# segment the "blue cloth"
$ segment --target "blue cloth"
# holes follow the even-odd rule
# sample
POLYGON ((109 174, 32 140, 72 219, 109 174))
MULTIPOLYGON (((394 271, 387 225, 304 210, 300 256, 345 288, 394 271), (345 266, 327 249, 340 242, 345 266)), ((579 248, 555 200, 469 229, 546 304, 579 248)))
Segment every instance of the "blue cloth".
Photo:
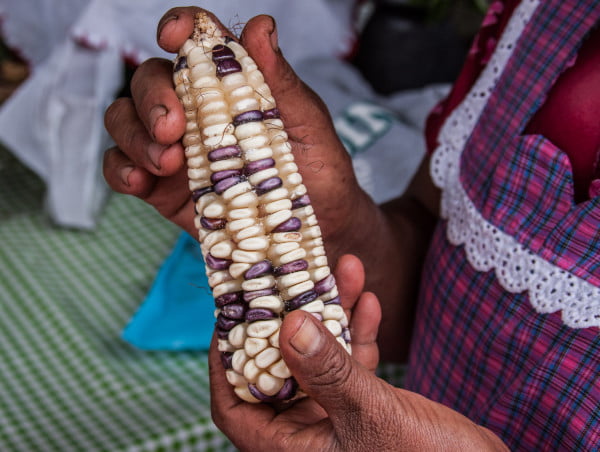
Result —
POLYGON ((124 340, 141 349, 150 350, 208 350, 214 327, 214 303, 205 272, 204 263, 198 243, 188 233, 181 233, 171 253, 164 262, 158 272, 152 286, 142 304, 123 331, 122 336, 124 340))

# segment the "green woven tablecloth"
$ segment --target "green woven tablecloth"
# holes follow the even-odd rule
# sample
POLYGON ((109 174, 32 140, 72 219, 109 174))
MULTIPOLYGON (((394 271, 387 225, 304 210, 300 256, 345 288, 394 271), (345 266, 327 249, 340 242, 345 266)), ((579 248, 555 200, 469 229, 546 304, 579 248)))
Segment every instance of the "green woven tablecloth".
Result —
POLYGON ((43 183, 0 147, 0 451, 116 451, 231 450, 231 446, 210 420, 206 352, 144 352, 135 349, 120 339, 122 329, 143 300, 161 263, 171 249, 179 231, 141 201, 121 195, 112 196, 97 228, 92 232, 66 230, 53 227, 43 212, 43 183))

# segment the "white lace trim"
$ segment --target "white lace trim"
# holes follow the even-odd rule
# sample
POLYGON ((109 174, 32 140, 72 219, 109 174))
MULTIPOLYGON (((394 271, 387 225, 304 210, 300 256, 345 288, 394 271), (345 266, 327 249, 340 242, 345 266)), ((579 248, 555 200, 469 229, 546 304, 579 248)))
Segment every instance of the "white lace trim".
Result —
POLYGON ((562 309, 562 320, 565 325, 575 328, 600 326, 600 288, 593 285, 546 261, 523 246, 514 238, 487 222, 477 210, 460 183, 459 174, 459 164, 462 150, 486 104, 500 75, 504 69, 518 39, 539 4, 540 0, 524 0, 518 7, 506 28, 489 63, 461 105, 449 116, 440 133, 440 144, 433 154, 430 170, 435 184, 442 189, 441 216, 448 220, 447 237, 454 246, 464 245, 468 260, 475 269, 482 272, 494 270, 501 285, 508 291, 514 293, 528 291, 530 302, 538 313, 551 313, 562 309))

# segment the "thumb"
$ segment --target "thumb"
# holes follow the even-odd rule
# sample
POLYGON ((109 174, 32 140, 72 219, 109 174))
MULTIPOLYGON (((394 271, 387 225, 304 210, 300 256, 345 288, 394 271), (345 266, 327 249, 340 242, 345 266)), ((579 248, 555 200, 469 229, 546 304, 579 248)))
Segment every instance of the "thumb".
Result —
POLYGON ((244 29, 240 37, 240 41, 257 64, 261 70, 276 99, 284 92, 289 95, 291 89, 294 96, 299 94, 293 91, 304 89, 301 82, 284 56, 279 46, 278 37, 278 33, 275 20, 271 16, 265 15, 259 15, 249 20, 244 29))
POLYGON ((367 405, 373 385, 379 385, 378 379, 362 365, 353 359, 328 330, 310 314, 299 310, 288 314, 283 323, 280 333, 280 347, 283 358, 301 388, 305 392, 327 411, 334 425, 346 426, 351 415, 356 422, 357 412, 367 405))
MULTIPOLYGON (((249 20, 241 34, 240 41, 257 64, 261 71, 274 97, 277 101, 277 105, 288 131, 293 130, 298 139, 308 134, 314 133, 306 126, 322 128, 328 123, 333 131, 333 125, 327 107, 319 96, 300 79, 284 56, 279 46, 276 22, 271 16, 259 15, 249 20)), ((332 132, 319 138, 321 140, 333 141, 337 140, 337 135, 332 132)), ((348 153, 344 152, 344 156, 348 153)))

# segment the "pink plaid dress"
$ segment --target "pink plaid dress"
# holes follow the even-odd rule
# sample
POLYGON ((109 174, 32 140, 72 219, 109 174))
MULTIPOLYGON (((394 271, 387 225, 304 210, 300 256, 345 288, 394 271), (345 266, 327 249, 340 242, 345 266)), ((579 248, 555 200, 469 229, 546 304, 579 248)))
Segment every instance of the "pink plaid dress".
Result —
POLYGON ((526 127, 560 75, 572 64, 584 39, 600 21, 600 3, 596 0, 522 0, 514 12, 481 75, 441 128, 431 167, 433 180, 442 190, 442 221, 437 227, 425 267, 407 378, 407 388, 451 407, 498 434, 512 450, 536 451, 553 450, 600 450, 600 195, 576 203, 572 167, 567 154, 543 135, 529 132, 526 127))

